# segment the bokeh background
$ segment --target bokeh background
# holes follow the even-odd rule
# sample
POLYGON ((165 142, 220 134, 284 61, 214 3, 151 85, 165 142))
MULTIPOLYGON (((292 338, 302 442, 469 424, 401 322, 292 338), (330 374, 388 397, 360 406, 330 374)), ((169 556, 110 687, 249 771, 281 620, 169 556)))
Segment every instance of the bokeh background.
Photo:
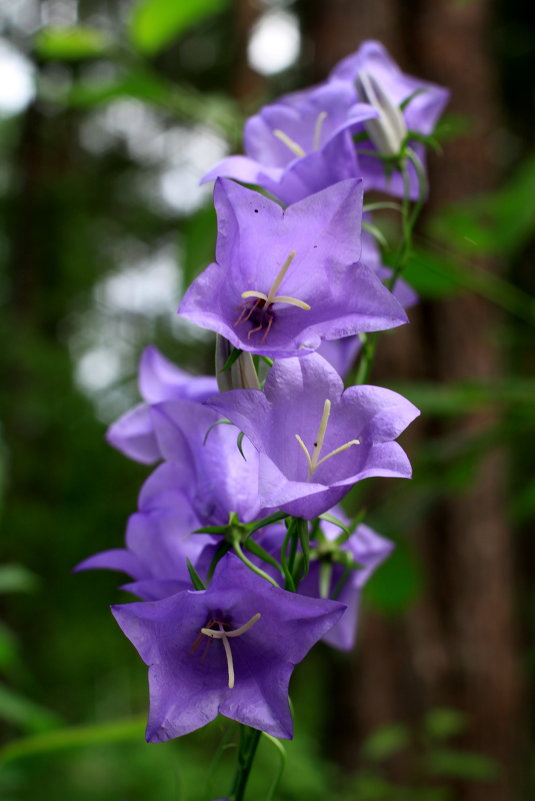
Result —
MULTIPOLYGON (((76 801, 205 801, 224 792, 234 756, 235 726, 223 720, 181 741, 151 747, 143 744, 147 672, 109 614, 107 604, 128 599, 117 588, 116 574, 71 574, 72 566, 95 550, 118 546, 146 470, 113 452, 102 439, 106 425, 138 399, 135 370, 142 347, 153 342, 169 357, 196 372, 212 372, 213 336, 187 325, 175 315, 181 292, 212 257, 216 226, 208 187, 198 187, 199 177, 226 153, 239 151, 243 118, 277 95, 323 79, 333 65, 366 38, 380 38, 405 70, 450 87, 453 97, 440 131, 443 155, 431 157, 431 195, 406 275, 423 298, 406 328, 382 337, 373 380, 404 392, 424 413, 403 441, 415 465, 413 482, 364 481, 349 500, 350 509, 366 505, 370 524, 397 542, 396 552, 367 588, 357 652, 345 657, 320 646, 298 671, 292 687, 297 721, 295 742, 288 745, 287 770, 276 797, 289 801, 526 801, 535 795, 532 679, 535 669, 533 520, 535 499, 533 326, 535 322, 535 180, 534 131, 535 9, 528 0, 4 0, 0 1, 0 354, 1 603, 0 652, 0 797, 6 801, 69 799, 76 801)), ((278 752, 263 742, 248 798, 264 798, 280 763, 278 752)))

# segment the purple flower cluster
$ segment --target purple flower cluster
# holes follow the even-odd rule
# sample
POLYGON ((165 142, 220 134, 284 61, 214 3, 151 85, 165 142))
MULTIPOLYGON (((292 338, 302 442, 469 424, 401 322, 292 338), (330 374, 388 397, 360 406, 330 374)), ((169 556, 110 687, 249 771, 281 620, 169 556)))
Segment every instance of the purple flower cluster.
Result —
POLYGON ((214 194, 218 231, 215 259, 186 291, 179 314, 218 335, 218 353, 231 354, 225 365, 218 364, 218 378, 189 376, 151 347, 143 352, 138 375, 142 403, 109 427, 108 442, 132 459, 155 466, 140 491, 137 511, 129 518, 124 547, 97 554, 80 563, 79 569, 108 568, 128 575, 127 589, 141 600, 112 607, 117 622, 149 668, 150 706, 147 739, 153 743, 186 734, 222 715, 280 738, 293 736, 287 688, 294 667, 320 639, 344 651, 354 646, 361 590, 371 573, 389 554, 393 545, 366 525, 350 523, 337 505, 356 482, 369 477, 411 477, 409 460, 396 439, 420 412, 407 400, 391 390, 363 384, 343 387, 364 336, 407 323, 406 309, 417 300, 411 288, 382 263, 369 213, 363 206, 367 191, 377 188, 404 199, 421 198, 425 139, 430 136, 447 99, 446 90, 402 74, 380 44, 370 41, 336 67, 324 84, 280 98, 251 118, 245 126, 245 156, 230 156, 214 168, 204 179, 217 178, 214 194), (260 186, 271 198, 240 184, 260 186), (230 366, 242 359, 243 372, 230 366))

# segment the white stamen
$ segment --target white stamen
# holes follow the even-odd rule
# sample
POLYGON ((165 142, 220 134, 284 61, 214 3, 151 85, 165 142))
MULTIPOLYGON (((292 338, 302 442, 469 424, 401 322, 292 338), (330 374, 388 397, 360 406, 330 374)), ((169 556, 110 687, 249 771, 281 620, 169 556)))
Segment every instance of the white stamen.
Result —
POLYGON ((314 445, 312 456, 311 457, 307 447, 298 433, 295 436, 306 457, 308 467, 307 482, 310 481, 315 471, 319 466, 330 458, 343 452, 352 446, 361 444, 359 439, 354 439, 338 447, 320 459, 321 452, 331 411, 331 403, 329 399, 325 399, 322 416, 314 445))
POLYGON ((315 151, 319 149, 323 124, 328 114, 326 111, 322 111, 318 116, 315 123, 313 142, 313 148, 315 151))
POLYGON ((232 652, 228 638, 241 636, 256 623, 261 616, 261 613, 256 613, 252 618, 235 630, 226 631, 220 623, 218 625, 219 630, 210 629, 205 627, 201 628, 201 633, 212 639, 221 639, 223 644, 227 661, 228 677, 228 685, 229 689, 233 689, 235 682, 235 676, 232 652))
POLYGON ((280 129, 273 130, 273 135, 289 148, 297 157, 303 157, 306 155, 305 152, 301 146, 280 129))
POLYGON ((291 251, 276 276, 272 283, 268 295, 262 292, 254 290, 249 290, 240 294, 243 299, 256 298, 265 302, 266 306, 272 305, 274 303, 284 303, 295 306, 304 310, 310 310, 310 305, 299 299, 284 295, 275 295, 284 279, 287 272, 296 254, 296 251, 291 251))

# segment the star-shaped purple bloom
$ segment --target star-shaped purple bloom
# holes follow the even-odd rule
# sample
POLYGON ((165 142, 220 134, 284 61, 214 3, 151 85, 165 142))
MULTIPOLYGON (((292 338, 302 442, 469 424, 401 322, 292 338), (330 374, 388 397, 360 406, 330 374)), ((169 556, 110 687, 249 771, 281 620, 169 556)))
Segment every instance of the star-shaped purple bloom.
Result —
POLYGON ((148 346, 143 352, 140 360, 138 381, 140 393, 145 402, 138 405, 126 413, 110 426, 106 435, 108 442, 131 459, 147 464, 151 464, 161 458, 153 429, 149 405, 164 401, 182 398, 201 402, 207 397, 217 391, 217 383, 215 378, 210 376, 193 376, 187 373, 168 360, 154 346, 148 346))
POLYGON ((335 505, 357 481, 373 476, 411 477, 411 469, 407 456, 399 445, 393 441, 419 413, 414 405, 397 393, 386 389, 363 385, 351 387, 344 391, 343 382, 334 369, 317 353, 300 358, 277 361, 268 374, 264 390, 232 390, 206 401, 234 422, 252 442, 259 452, 259 484, 260 504, 267 510, 282 510, 290 514, 310 520, 335 505))
MULTIPOLYGON (((422 135, 431 135, 449 99, 449 92, 444 88, 402 72, 381 43, 374 41, 365 41, 356 53, 344 58, 332 71, 330 78, 338 85, 339 81, 347 81, 350 86, 360 88, 355 97, 373 103, 380 111, 380 118, 358 126, 360 131, 368 130, 371 142, 364 143, 364 149, 376 149, 386 155, 394 155, 406 134, 412 131, 422 135), (401 112, 400 105, 408 100, 408 104, 401 112), (381 147, 381 138, 385 140, 381 147)), ((359 155, 360 174, 364 177, 366 191, 372 188, 387 191, 398 196, 404 196, 404 187, 400 172, 396 170, 389 177, 381 160, 372 156, 359 155)), ((410 197, 417 198, 420 192, 419 182, 413 165, 409 164, 410 197)), ((413 141, 412 146, 423 164, 425 156, 425 146, 413 141)))
POLYGON ((233 556, 227 555, 219 564, 207 589, 203 591, 184 591, 158 601, 125 604, 111 607, 115 618, 149 668, 150 708, 147 735, 148 742, 160 742, 189 733, 207 724, 220 714, 277 737, 292 738, 292 722, 288 702, 288 685, 294 666, 303 659, 310 649, 339 619, 345 607, 338 602, 309 598, 277 588, 257 576, 233 556))
POLYGON ((245 156, 231 156, 224 159, 204 176, 203 183, 218 177, 228 177, 246 183, 262 186, 285 204, 291 204, 344 179, 360 176, 354 145, 348 130, 377 115, 377 111, 370 105, 359 102, 354 89, 346 80, 332 80, 307 90, 285 95, 272 104, 264 107, 246 122, 244 133, 245 156))
POLYGON ((218 216, 217 263, 213 263, 195 280, 186 293, 179 310, 182 316, 203 327, 216 331, 240 349, 273 357, 301 356, 317 348, 323 339, 334 339, 365 331, 384 330, 405 323, 407 318, 399 303, 368 267, 359 262, 362 197, 362 183, 357 180, 343 181, 282 210, 278 204, 232 181, 218 179, 213 195, 218 216))

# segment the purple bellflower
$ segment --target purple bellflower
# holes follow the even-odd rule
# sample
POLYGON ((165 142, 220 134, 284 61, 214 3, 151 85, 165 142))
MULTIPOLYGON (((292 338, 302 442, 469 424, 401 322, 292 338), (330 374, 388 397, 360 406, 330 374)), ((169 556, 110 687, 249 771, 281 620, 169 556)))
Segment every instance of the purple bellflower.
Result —
POLYGON ((111 607, 117 622, 149 668, 150 708, 147 735, 148 742, 159 742, 187 734, 207 724, 220 714, 277 737, 292 738, 292 722, 288 702, 288 685, 294 666, 303 659, 310 649, 339 619, 346 607, 338 602, 306 597, 277 588, 257 576, 231 554, 221 560, 207 589, 199 591, 187 590, 158 601, 125 604, 111 607))
POLYGON ((357 333, 391 328, 407 322, 406 315, 398 302, 368 267, 359 262, 361 247, 359 237, 362 203, 362 183, 355 179, 340 182, 283 210, 278 204, 232 181, 219 178, 213 195, 218 216, 217 263, 213 263, 189 286, 179 310, 180 314, 200 326, 216 331, 240 349, 276 358, 303 355, 317 348, 323 339, 335 339, 357 333))
MULTIPOLYGON (((340 621, 324 635, 323 640, 330 645, 341 650, 351 650, 355 646, 361 593, 364 586, 375 570, 391 553, 394 546, 392 542, 384 538, 362 523, 343 545, 343 550, 348 552, 355 562, 361 564, 361 570, 350 570, 336 599, 346 604, 347 608, 340 621)), ((320 561, 312 561, 308 575, 299 585, 299 592, 306 595, 320 596, 320 561)), ((343 581, 345 568, 342 564, 333 562, 328 589, 328 597, 337 591, 339 582, 343 581)), ((339 528, 331 523, 322 521, 321 528, 328 548, 341 533, 339 528)), ((340 520, 345 517, 337 508, 333 512, 340 520)), ((322 544, 318 542, 318 547, 321 552, 322 544)))
POLYGON ((373 476, 411 477, 411 469, 407 456, 399 445, 393 441, 419 413, 414 405, 397 393, 386 389, 363 385, 350 387, 345 391, 340 377, 327 361, 315 353, 302 358, 277 361, 267 376, 265 390, 232 390, 206 401, 234 422, 259 451, 259 483, 260 503, 267 510, 281 510, 298 517, 311 519, 328 510, 338 502, 357 481, 373 476))
MULTIPOLYGON (((364 149, 375 149, 379 155, 396 158, 410 132, 425 136, 431 135, 449 99, 449 92, 442 87, 402 73, 381 43, 374 41, 368 41, 363 43, 356 53, 343 59, 333 70, 330 76, 337 86, 340 80, 345 80, 356 89, 356 99, 371 104, 378 112, 378 117, 363 122, 358 130, 367 132, 370 141, 365 143, 364 149)), ((359 163, 366 190, 374 188, 400 196, 405 193, 402 177, 398 169, 388 176, 380 158, 364 154, 359 156, 359 163)), ((410 197, 414 199, 420 195, 419 179, 413 165, 408 164, 410 197)), ((423 165, 425 155, 425 146, 413 140, 411 145, 423 165)))
POLYGON ((273 104, 266 106, 246 122, 244 134, 245 156, 231 156, 224 159, 204 176, 203 183, 218 177, 232 178, 241 182, 262 186, 287 206, 344 179, 360 176, 354 145, 348 129, 378 115, 378 111, 368 104, 359 103, 354 88, 345 80, 332 80, 307 90, 286 95, 273 104))
POLYGON ((153 345, 144 349, 140 360, 138 381, 140 393, 145 402, 138 405, 126 413, 110 426, 107 433, 108 442, 131 459, 150 465, 161 458, 153 429, 149 405, 164 401, 182 398, 201 401, 218 390, 215 378, 206 376, 191 376, 168 360, 153 345))
POLYGON ((102 569, 116 570, 129 575, 133 582, 121 586, 146 601, 168 596, 191 586, 186 560, 189 559, 196 568, 206 550, 211 554, 215 538, 208 535, 191 533, 201 525, 185 493, 179 489, 177 472, 173 463, 166 463, 157 468, 145 483, 140 494, 138 512, 130 516, 126 532, 126 548, 114 549, 98 553, 86 559, 77 566, 75 570, 102 569))
POLYGON ((235 512, 241 522, 248 523, 260 517, 262 512, 258 496, 258 455, 249 442, 244 439, 242 445, 242 456, 237 444, 237 432, 233 426, 217 422, 222 418, 213 409, 193 401, 177 400, 151 406, 151 413, 156 440, 165 462, 156 469, 151 478, 159 493, 180 489, 187 497, 201 525, 224 525, 228 523, 230 513, 235 512))

